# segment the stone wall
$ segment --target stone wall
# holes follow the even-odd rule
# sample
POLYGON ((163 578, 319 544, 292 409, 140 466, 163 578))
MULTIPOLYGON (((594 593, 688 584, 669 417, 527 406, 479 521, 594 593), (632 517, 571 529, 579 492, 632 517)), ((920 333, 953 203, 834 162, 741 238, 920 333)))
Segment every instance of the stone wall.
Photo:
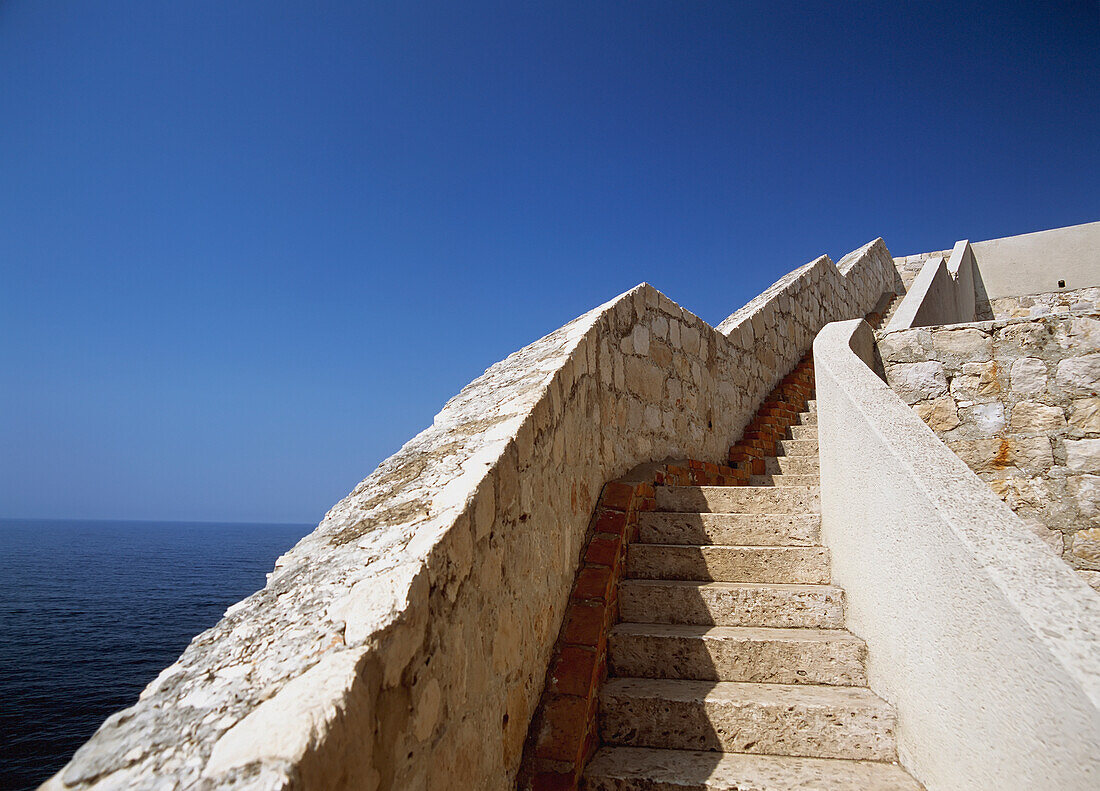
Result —
POLYGON ((824 323, 869 312, 896 276, 888 250, 878 239, 834 264, 826 256, 793 272, 715 329, 644 283, 497 363, 448 402, 430 427, 408 442, 330 511, 317 529, 278 560, 265 588, 232 607, 145 690, 136 705, 110 717, 48 788, 138 788, 423 789, 445 786, 503 790, 513 785, 524 740, 562 619, 592 509, 603 484, 644 462, 670 457, 720 461, 766 395, 808 349, 824 323))
POLYGON ((1004 297, 987 302, 989 315, 996 320, 1019 318, 1035 318, 1052 314, 1079 313, 1100 313, 1100 287, 1090 287, 1075 290, 1052 292, 1022 296, 1004 297))
POLYGON ((939 328, 916 328, 879 334, 878 348, 888 382, 941 439, 1060 555, 1100 590, 1100 355, 1100 313, 972 323, 939 328))

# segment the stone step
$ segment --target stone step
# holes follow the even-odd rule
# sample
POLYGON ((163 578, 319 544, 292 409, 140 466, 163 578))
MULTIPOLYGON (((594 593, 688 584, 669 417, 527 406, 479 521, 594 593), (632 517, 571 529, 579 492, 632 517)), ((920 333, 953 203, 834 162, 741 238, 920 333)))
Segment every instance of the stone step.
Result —
POLYGON ((817 416, 816 412, 801 412, 798 416, 799 425, 808 426, 817 426, 817 416))
POLYGON ((608 678, 600 691, 599 730, 604 744, 638 747, 647 747, 883 761, 896 760, 895 714, 888 704, 865 688, 811 685, 790 685, 713 681, 626 678, 608 678))
MULTIPOLYGON (((820 483, 819 473, 801 475, 797 474, 774 474, 754 475, 750 476, 750 484, 754 486, 777 486, 788 487, 792 486, 807 487, 818 487, 820 483)), ((817 458, 815 457, 796 457, 800 458, 817 458)))
POLYGON ((722 544, 748 546, 808 546, 820 544, 820 514, 734 514, 643 512, 639 516, 639 540, 644 543, 697 545, 710 544, 722 544))
POLYGON ((815 758, 624 747, 604 747, 597 752, 586 768, 583 787, 588 791, 921 791, 921 786, 897 765, 882 762, 815 758))
POLYGON ((686 580, 769 583, 825 584, 830 581, 829 553, 824 547, 806 547, 648 544, 638 543, 629 546, 627 560, 627 577, 637 579, 686 580))
POLYGON ((795 439, 818 439, 817 424, 812 425, 793 425, 789 427, 790 438, 795 439))
POLYGON ((802 683, 853 686, 865 686, 867 682, 865 667, 866 649, 864 642, 845 630, 797 629, 660 624, 619 623, 609 633, 609 658, 613 675, 652 678, 675 678, 785 684, 802 683))
POLYGON ((658 511, 685 512, 733 513, 818 513, 820 509, 818 488, 809 487, 710 486, 658 486, 656 490, 656 503, 658 511))
POLYGON ((817 456, 771 456, 765 458, 765 472, 772 475, 781 474, 806 475, 819 475, 819 461, 817 456))
POLYGON ((621 621, 640 623, 666 623, 794 628, 844 628, 844 591, 834 586, 772 583, 699 582, 670 580, 625 580, 620 582, 619 600, 621 621))
POLYGON ((814 440, 781 440, 776 444, 782 451, 780 455, 793 456, 812 456, 816 457, 818 454, 818 442, 815 438, 814 440))
POLYGON ((817 414, 817 403, 816 399, 811 399, 807 401, 806 406, 807 411, 813 414, 817 414))

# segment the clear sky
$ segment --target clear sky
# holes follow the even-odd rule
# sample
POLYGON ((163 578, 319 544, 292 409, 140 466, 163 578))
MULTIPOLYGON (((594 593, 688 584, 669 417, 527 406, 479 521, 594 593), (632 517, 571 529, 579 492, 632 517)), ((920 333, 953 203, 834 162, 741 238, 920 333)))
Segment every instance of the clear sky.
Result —
POLYGON ((714 324, 786 272, 825 252, 835 258, 879 235, 897 255, 1100 219, 1100 15, 1097 2, 1035 3, 516 2, 256 2, 5 0, 0 9, 0 516, 312 522, 433 417, 446 399, 493 362, 644 279, 714 324))

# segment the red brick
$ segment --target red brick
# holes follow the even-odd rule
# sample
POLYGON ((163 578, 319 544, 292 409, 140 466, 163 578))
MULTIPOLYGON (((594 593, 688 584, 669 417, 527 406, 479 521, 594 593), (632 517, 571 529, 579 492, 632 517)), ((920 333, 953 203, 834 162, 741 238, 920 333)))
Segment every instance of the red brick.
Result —
POLYGON ((602 602, 586 602, 572 601, 568 607, 563 635, 564 642, 568 644, 594 647, 598 647, 604 637, 607 623, 607 604, 602 602))
POLYGON ((627 523, 627 514, 623 511, 616 511, 604 509, 600 509, 597 514, 597 520, 594 528, 596 532, 613 533, 622 533, 627 523))
POLYGON ((572 593, 572 598, 578 600, 594 600, 607 601, 613 580, 613 574, 611 569, 605 566, 583 567, 579 572, 575 581, 572 593))
POLYGON ((634 491, 633 487, 627 484, 616 482, 610 482, 604 486, 603 492, 601 498, 601 505, 606 508, 623 511, 627 511, 630 506, 634 491))
POLYGON ((583 560, 588 563, 614 568, 618 565, 619 555, 622 542, 620 535, 609 534, 605 535, 595 535, 590 542, 583 560))
POLYGON ((553 772, 539 772, 532 777, 530 785, 531 791, 576 791, 577 785, 574 774, 568 774, 553 772))
POLYGON ((562 647, 551 674, 550 680, 553 693, 561 695, 569 695, 587 698, 595 690, 596 680, 597 656, 594 650, 567 645, 562 647))
POLYGON ((581 758, 588 732, 587 724, 588 702, 586 697, 550 694, 546 696, 546 705, 543 711, 535 751, 537 757, 576 764, 581 758))
POLYGON ((654 485, 647 483, 641 483, 636 485, 635 490, 635 495, 643 498, 650 498, 655 496, 654 485))

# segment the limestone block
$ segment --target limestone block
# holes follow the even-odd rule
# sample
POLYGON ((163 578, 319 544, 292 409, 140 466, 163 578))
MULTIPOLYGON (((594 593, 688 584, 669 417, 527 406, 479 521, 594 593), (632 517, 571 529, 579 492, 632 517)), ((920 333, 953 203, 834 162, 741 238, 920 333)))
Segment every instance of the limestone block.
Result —
POLYGON ((935 330, 932 334, 933 348, 936 353, 937 359, 952 359, 962 361, 985 361, 992 358, 993 343, 990 335, 976 328, 935 330))
POLYGON ((1073 401, 1070 408, 1069 425, 1079 431, 1087 433, 1100 433, 1100 397, 1092 397, 1073 401))
POLYGON ((1046 391, 1048 378, 1046 365, 1041 359, 1033 357, 1022 357, 1013 362, 1010 371, 1011 388, 1014 393, 1024 396, 1031 396, 1038 395, 1046 391))
POLYGON ((996 331, 994 341, 997 357, 1007 359, 1025 356, 1038 357, 1045 356, 1047 347, 1053 342, 1054 330, 1047 323, 1039 321, 1010 324, 996 331))
POLYGON ((1100 524, 1097 520, 1100 520, 1100 476, 1089 474, 1068 477, 1066 484, 1067 489, 1081 515, 1092 524, 1100 524))
POLYGON ((1075 472, 1100 473, 1100 439, 1092 439, 1070 440, 1066 439, 1065 443, 1067 468, 1075 472))
POLYGON ((1002 373, 997 361, 980 362, 962 363, 961 368, 961 373, 952 377, 950 385, 952 396, 958 400, 988 401, 1000 394, 1004 388, 1001 379, 1002 373))
POLYGON ((1073 358, 1062 359, 1058 364, 1056 375, 1056 385, 1066 393, 1075 396, 1096 396, 1100 390, 1100 353, 1095 353, 1073 358))
POLYGON ((1050 468, 1053 463, 1053 455, 1049 440, 1045 437, 1009 437, 1003 438, 993 437, 984 439, 964 439, 947 441, 947 445, 974 471, 980 473, 995 472, 1013 467, 1030 472, 1038 473, 1050 468))
POLYGON ((1050 501, 1050 490, 1043 480, 1037 477, 1032 478, 1018 475, 1007 475, 1006 477, 990 480, 989 484, 992 490, 1014 510, 1024 508, 1039 509, 1046 503, 1050 501))
POLYGON ((1068 322, 1063 322, 1058 325, 1060 329, 1058 340, 1061 347, 1069 350, 1080 349, 1095 349, 1100 348, 1100 322, 1095 318, 1082 316, 1073 318, 1068 322))
POLYGON ((972 435, 983 436, 992 436, 1004 429, 1005 423, 1004 404, 998 401, 988 403, 978 404, 958 409, 958 417, 960 422, 972 435))
POLYGON ((1066 422, 1063 411, 1060 407, 1046 405, 1032 401, 1021 401, 1012 406, 1011 429, 1013 433, 1047 433, 1060 431, 1066 427, 1066 422))
POLYGON ((888 382, 904 401, 910 404, 939 397, 947 392, 947 381, 943 364, 936 361, 901 363, 891 366, 887 371, 888 382))
POLYGON ((1069 552, 1071 562, 1078 568, 1094 570, 1100 570, 1100 528, 1092 528, 1079 531, 1073 534, 1069 552))
POLYGON ((927 361, 929 357, 929 351, 931 347, 931 332, 921 327, 907 330, 897 331, 883 335, 878 344, 880 356, 885 362, 902 363, 927 361))

